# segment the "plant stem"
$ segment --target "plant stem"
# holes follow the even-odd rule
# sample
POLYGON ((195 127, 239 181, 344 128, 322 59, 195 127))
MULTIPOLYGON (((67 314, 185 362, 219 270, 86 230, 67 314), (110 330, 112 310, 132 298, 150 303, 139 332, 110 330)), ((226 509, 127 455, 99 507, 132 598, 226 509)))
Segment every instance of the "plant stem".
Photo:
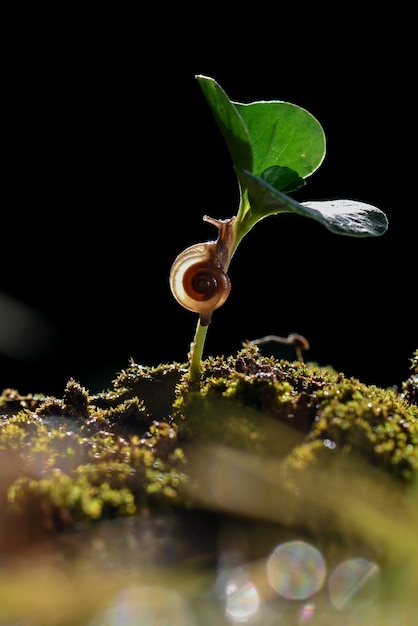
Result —
POLYGON ((202 354, 208 328, 208 325, 203 326, 199 317, 197 325, 194 339, 190 349, 189 358, 190 363, 189 374, 189 379, 191 383, 199 380, 201 368, 202 354))

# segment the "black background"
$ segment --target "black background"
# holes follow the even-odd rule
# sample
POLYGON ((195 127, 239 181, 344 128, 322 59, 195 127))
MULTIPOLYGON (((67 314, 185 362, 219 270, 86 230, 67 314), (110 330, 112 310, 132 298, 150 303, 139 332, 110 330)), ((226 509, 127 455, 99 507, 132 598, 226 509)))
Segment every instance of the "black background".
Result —
POLYGON ((354 198, 378 206, 389 216, 389 231, 381 238, 363 240, 333 235, 316 222, 294 215, 270 217, 258 224, 239 246, 230 268, 232 291, 225 305, 213 315, 204 354, 235 354, 244 340, 271 334, 301 333, 312 345, 306 358, 379 386, 399 385, 410 373, 410 357, 418 344, 416 328, 416 182, 415 65, 407 18, 399 25, 388 14, 386 26, 365 23, 356 16, 331 16, 327 27, 319 16, 271 14, 242 16, 226 24, 224 15, 213 9, 194 13, 162 9, 145 16, 127 13, 18 15, 10 18, 3 84, 4 182, 2 186, 2 295, 42 317, 44 330, 19 327, 17 312, 7 316, 0 303, 0 386, 25 392, 61 395, 70 376, 94 392, 108 387, 117 372, 128 365, 130 357, 146 365, 185 360, 196 327, 196 316, 180 308, 169 291, 168 276, 173 258, 189 245, 215 237, 215 229, 201 220, 204 214, 224 219, 237 211, 238 190, 229 155, 194 75, 201 73, 215 78, 231 99, 241 102, 277 99, 304 106, 321 122, 327 137, 327 155, 321 167, 294 196, 298 199, 354 198), (403 35, 394 48, 389 32, 403 27, 403 35), (19 341, 11 348, 8 339, 17 323, 19 341))

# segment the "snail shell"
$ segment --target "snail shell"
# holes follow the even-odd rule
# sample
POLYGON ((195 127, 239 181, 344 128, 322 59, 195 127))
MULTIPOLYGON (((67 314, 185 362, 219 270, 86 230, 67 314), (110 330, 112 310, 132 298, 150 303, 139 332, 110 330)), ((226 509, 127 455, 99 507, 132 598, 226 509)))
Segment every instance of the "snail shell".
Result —
POLYGON ((172 266, 169 279, 171 291, 178 302, 186 309, 205 315, 220 307, 228 297, 231 287, 230 281, 218 258, 217 251, 217 242, 209 242, 192 245, 177 256, 172 266))

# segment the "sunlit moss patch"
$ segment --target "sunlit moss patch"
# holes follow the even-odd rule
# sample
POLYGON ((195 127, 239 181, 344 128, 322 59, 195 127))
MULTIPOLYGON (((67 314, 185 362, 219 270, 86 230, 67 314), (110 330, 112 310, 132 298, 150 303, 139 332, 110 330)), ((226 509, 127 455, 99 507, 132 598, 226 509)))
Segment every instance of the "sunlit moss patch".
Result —
POLYGON ((0 480, 0 501, 13 524, 17 517, 30 519, 31 526, 50 530, 76 527, 77 523, 134 515, 154 507, 193 506, 190 501, 188 455, 194 446, 215 445, 256 455, 267 464, 272 460, 279 462, 283 476, 291 468, 307 472, 312 468, 330 468, 336 459, 361 459, 362 463, 404 482, 412 481, 418 467, 418 410, 413 376, 400 392, 365 385, 357 380, 317 365, 263 357, 255 346, 247 346, 232 357, 209 357, 203 364, 199 385, 190 383, 186 365, 176 363, 147 368, 131 361, 128 368, 119 373, 108 389, 93 395, 71 378, 61 397, 22 396, 15 390, 5 390, 0 398, 0 466, 4 468, 0 480))

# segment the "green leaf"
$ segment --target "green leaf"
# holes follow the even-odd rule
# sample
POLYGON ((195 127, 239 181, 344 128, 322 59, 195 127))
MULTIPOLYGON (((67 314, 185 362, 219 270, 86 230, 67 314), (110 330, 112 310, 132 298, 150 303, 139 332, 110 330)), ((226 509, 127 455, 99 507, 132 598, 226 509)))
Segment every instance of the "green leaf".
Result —
POLYGON ((302 203, 303 211, 297 211, 320 222, 333 233, 353 236, 358 237, 380 236, 384 234, 388 227, 388 221, 386 216, 383 211, 372 205, 355 200, 345 199, 335 199, 337 200, 319 201, 310 201, 302 203))
POLYGON ((309 176, 320 166, 325 156, 326 146, 324 131, 318 121, 306 110, 296 105, 281 101, 261 101, 245 104, 231 101, 217 82, 212 78, 202 75, 196 77, 228 148, 234 167, 252 172, 261 177, 265 178, 279 190, 294 191, 304 184, 303 179, 309 176), (272 177, 272 168, 285 168, 289 174, 293 170, 291 186, 287 176, 282 180, 281 176, 272 177))
POLYGON ((228 148, 238 180, 240 191, 240 203, 235 224, 236 238, 233 253, 242 239, 258 221, 270 215, 291 211, 318 221, 333 233, 358 237, 380 236, 387 230, 388 224, 385 214, 376 207, 353 200, 336 200, 299 203, 286 194, 296 190, 305 184, 305 179, 318 169, 325 157, 326 147, 325 134, 319 122, 305 108, 283 101, 258 101, 246 104, 231 101, 214 79, 198 74, 197 78, 228 148))
POLYGON ((222 134, 227 146, 234 165, 243 169, 253 171, 253 156, 250 136, 247 128, 236 108, 215 80, 214 79, 201 75, 196 76, 207 102, 210 107, 216 122, 222 134))
POLYGON ((251 208, 251 219, 248 215, 243 223, 237 226, 238 240, 235 249, 241 239, 252 227, 258 221, 270 215, 288 212, 294 212, 317 221, 324 225, 327 229, 336 234, 359 237, 380 236, 388 229, 388 221, 386 215, 379 209, 371 205, 354 200, 343 199, 338 200, 298 202, 289 196, 279 191, 260 178, 248 171, 236 170, 238 176, 241 182, 248 190, 248 197, 251 208))
POLYGON ((263 180, 273 187, 287 193, 298 189, 307 183, 293 170, 287 167, 271 166, 262 172, 261 177, 263 180))
POLYGON ((274 166, 286 167, 294 171, 303 179, 312 174, 321 164, 324 158, 326 150, 325 134, 319 122, 306 110, 296 105, 281 101, 261 101, 248 104, 233 103, 241 116, 248 130, 253 151, 254 163, 251 171, 260 177, 265 170, 274 166))

